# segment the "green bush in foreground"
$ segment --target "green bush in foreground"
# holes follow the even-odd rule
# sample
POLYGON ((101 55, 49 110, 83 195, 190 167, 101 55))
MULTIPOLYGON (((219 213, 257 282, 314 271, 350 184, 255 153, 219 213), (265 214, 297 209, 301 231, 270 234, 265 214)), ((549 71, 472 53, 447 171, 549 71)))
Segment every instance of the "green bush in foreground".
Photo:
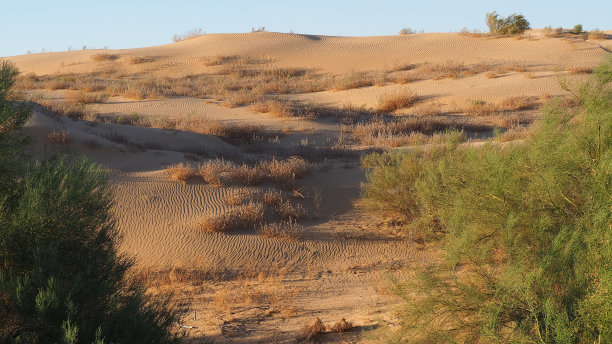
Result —
POLYGON ((0 63, 0 167, 1 171, 0 206, 0 343, 179 343, 179 335, 173 330, 180 313, 178 309, 169 305, 169 300, 155 300, 144 294, 144 287, 129 277, 128 270, 132 265, 132 261, 117 253, 117 233, 110 212, 112 200, 105 170, 83 159, 73 159, 58 157, 35 163, 24 161, 23 135, 20 130, 30 114, 25 106, 5 100, 17 72, 9 63, 0 63))
POLYGON ((373 155, 363 161, 369 170, 368 182, 362 187, 365 199, 372 209, 394 212, 410 220, 410 229, 430 238, 439 238, 444 248, 444 262, 421 270, 417 279, 408 283, 394 282, 395 291, 406 300, 398 339, 412 343, 456 342, 591 343, 612 343, 612 113, 612 58, 595 71, 594 79, 574 92, 584 106, 581 112, 573 113, 554 102, 548 106, 527 142, 507 145, 492 142, 480 148, 451 144, 425 152, 391 153, 373 155))

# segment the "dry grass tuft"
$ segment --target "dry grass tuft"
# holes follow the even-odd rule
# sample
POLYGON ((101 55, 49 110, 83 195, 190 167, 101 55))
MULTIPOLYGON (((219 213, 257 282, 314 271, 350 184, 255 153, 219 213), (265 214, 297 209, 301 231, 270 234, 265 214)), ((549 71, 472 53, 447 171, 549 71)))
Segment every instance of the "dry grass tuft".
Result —
POLYGON ((203 217, 197 220, 194 224, 196 229, 207 232, 212 233, 225 232, 232 228, 235 221, 234 215, 225 213, 223 214, 210 214, 203 217))
POLYGON ((131 65, 147 63, 154 62, 155 60, 155 58, 148 56, 133 56, 128 58, 127 62, 131 65))
POLYGON ((81 91, 73 92, 75 91, 65 91, 64 96, 67 102, 78 104, 84 104, 101 103, 105 102, 108 98, 108 94, 100 92, 89 93, 85 93, 81 91))
POLYGON ((336 323, 331 327, 331 331, 339 333, 342 332, 346 332, 350 331, 353 327, 353 325, 351 322, 347 322, 343 317, 341 320, 336 323))
POLYGON ((265 176, 261 170, 257 167, 253 167, 243 164, 244 165, 237 166, 231 169, 227 172, 227 177, 231 180, 236 182, 240 184, 249 186, 261 184, 265 176))
POLYGON ((373 86, 375 82, 374 82, 373 78, 364 73, 350 73, 346 74, 336 81, 335 85, 333 86, 333 90, 338 91, 364 87, 373 86))
POLYGON ((282 192, 273 189, 269 189, 263 194, 262 201, 267 205, 272 207, 276 207, 280 205, 282 203, 283 199, 282 192))
POLYGON ((302 236, 304 229, 302 225, 297 224, 296 220, 290 219, 290 220, 277 223, 263 224, 259 227, 258 232, 260 236, 267 238, 277 238, 282 240, 291 241, 298 241, 301 236, 302 236))
POLYGON ((529 96, 517 96, 513 97, 510 97, 503 100, 499 103, 500 107, 504 110, 509 111, 515 111, 519 110, 530 109, 534 107, 537 103, 537 98, 529 96))
POLYGON ((166 172, 168 173, 171 180, 177 180, 184 181, 193 176, 194 172, 193 168, 187 163, 179 163, 171 165, 166 168, 166 172))
POLYGON ((571 66, 567 68, 567 73, 570 74, 589 74, 593 72, 593 69, 588 67, 583 67, 571 66))
POLYGON ((253 192, 237 191, 227 196, 225 199, 226 204, 227 204, 231 206, 237 206, 242 204, 248 199, 252 197, 254 193, 253 192))
POLYGON ((390 112, 394 111, 398 109, 410 107, 414 105, 419 99, 415 92, 411 91, 407 91, 401 94, 386 96, 380 99, 379 104, 379 110, 385 112, 390 112))
POLYGON ((198 172, 204 181, 215 187, 221 187, 224 185, 220 176, 224 173, 232 170, 235 165, 230 162, 223 159, 217 159, 209 161, 203 163, 198 166, 198 172))
POLYGON ((69 142, 70 140, 70 136, 68 131, 63 130, 59 131, 55 130, 48 135, 48 140, 53 143, 58 144, 65 144, 69 142))
POLYGON ((92 60, 97 62, 104 61, 112 61, 117 59, 120 57, 117 55, 112 54, 98 53, 100 54, 95 54, 91 56, 91 58, 92 60))
POLYGON ((301 179, 309 173, 310 167, 308 163, 303 159, 299 157, 291 157, 286 160, 275 160, 260 163, 260 167, 261 169, 271 181, 281 184, 284 187, 290 187, 294 185, 296 179, 301 179))
POLYGON ((289 200, 285 200, 273 208, 280 218, 289 221, 295 221, 300 219, 304 217, 307 213, 306 209, 304 209, 302 205, 298 204, 294 206, 289 200))
POLYGON ((239 224, 244 227, 253 226, 262 222, 263 220, 265 207, 262 203, 251 201, 249 203, 240 206, 234 209, 232 212, 237 218, 240 221, 239 224))
POLYGON ((312 325, 305 324, 303 328, 303 332, 307 339, 309 340, 315 337, 320 334, 325 333, 326 329, 326 328, 322 321, 317 317, 312 325))

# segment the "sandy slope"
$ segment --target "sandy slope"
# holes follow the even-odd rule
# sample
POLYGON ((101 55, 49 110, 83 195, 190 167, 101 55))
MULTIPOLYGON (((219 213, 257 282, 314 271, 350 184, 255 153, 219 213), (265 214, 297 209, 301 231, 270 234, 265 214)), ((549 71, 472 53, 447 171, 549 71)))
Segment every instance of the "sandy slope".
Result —
POLYGON ((202 72, 203 68, 199 58, 207 56, 228 55, 250 56, 267 60, 281 67, 296 67, 317 69, 326 72, 339 73, 383 69, 404 63, 444 63, 448 61, 471 63, 486 61, 493 62, 509 61, 540 65, 583 65, 592 66, 598 63, 605 54, 601 46, 610 47, 609 41, 578 41, 573 45, 561 38, 545 38, 534 35, 532 39, 516 40, 512 38, 481 38, 449 33, 422 34, 368 37, 336 37, 262 32, 242 34, 210 34, 173 44, 148 48, 117 50, 93 50, 23 55, 9 58, 23 71, 44 74, 59 72, 81 72, 95 68, 90 56, 100 53, 110 53, 129 56, 146 56, 168 58, 173 61, 163 66, 165 71, 188 73, 202 72))
MULTIPOLYGON (((280 331, 281 342, 294 340, 303 323, 318 315, 327 323, 346 317, 360 326, 374 325, 398 300, 372 291, 371 284, 381 287, 385 270, 433 261, 435 255, 412 242, 378 234, 379 223, 354 207, 365 174, 358 167, 358 158, 347 157, 321 162, 312 174, 299 183, 304 193, 318 188, 324 192, 319 217, 311 216, 303 222, 307 233, 297 242, 262 238, 250 230, 234 231, 228 234, 206 234, 193 229, 193 221, 204 214, 226 212, 229 208, 224 199, 231 194, 249 189, 239 187, 213 188, 194 177, 185 183, 168 180, 163 167, 171 163, 188 162, 185 151, 231 152, 255 161, 267 155, 265 147, 258 152, 246 152, 216 137, 188 132, 79 121, 53 117, 38 108, 27 127, 34 140, 33 149, 40 154, 53 150, 85 155, 109 169, 115 190, 115 212, 118 226, 123 236, 122 251, 136 256, 140 266, 160 268, 183 266, 214 270, 270 272, 282 267, 293 274, 283 282, 283 288, 299 287, 303 290, 296 302, 299 311, 285 318, 256 314, 245 316, 232 313, 221 316, 212 307, 214 297, 225 288, 239 288, 239 282, 214 282, 190 297, 199 302, 195 309, 211 316, 196 320, 186 319, 186 324, 199 327, 190 331, 193 336, 205 334, 226 342, 223 326, 239 318, 241 328, 252 328, 239 339, 244 342, 266 341, 280 331), (67 130, 72 138, 67 145, 48 143, 47 135, 54 130, 67 130), (125 138, 123 143, 112 138, 125 138)), ((569 66, 594 67, 607 53, 611 41, 577 41, 571 44, 562 39, 542 38, 535 31, 531 39, 481 38, 451 34, 424 34, 376 37, 331 37, 274 33, 224 34, 207 35, 174 44, 139 49, 35 54, 10 57, 22 71, 40 74, 91 72, 101 68, 123 68, 124 72, 156 76, 178 76, 208 72, 201 59, 208 56, 237 55, 261 59, 266 66, 309 68, 325 73, 381 70, 405 63, 444 63, 451 61, 469 64, 480 62, 526 64, 534 69, 534 78, 527 78, 524 73, 510 72, 495 78, 487 78, 483 73, 458 79, 424 80, 404 85, 390 84, 349 90, 290 95, 289 98, 326 105, 354 105, 375 108, 382 96, 413 90, 431 102, 451 106, 478 99, 495 102, 514 96, 563 95, 556 79, 555 69, 569 66), (123 63, 123 57, 154 56, 155 62, 143 66, 123 63), (92 62, 91 56, 102 52, 120 55, 119 62, 92 62)), ((197 116, 221 121, 259 123, 270 129, 291 128, 291 134, 281 139, 280 146, 295 147, 306 138, 319 140, 336 135, 338 122, 274 118, 266 114, 254 114, 244 107, 231 109, 221 107, 215 101, 182 97, 167 99, 135 101, 113 96, 103 104, 88 105, 89 109, 103 115, 136 113, 140 115, 171 117, 197 116)), ((305 200, 303 204, 313 212, 313 200, 305 200)), ((363 340, 359 334, 341 339, 363 340)), ((57 92, 45 92, 48 97, 62 96, 57 92)))

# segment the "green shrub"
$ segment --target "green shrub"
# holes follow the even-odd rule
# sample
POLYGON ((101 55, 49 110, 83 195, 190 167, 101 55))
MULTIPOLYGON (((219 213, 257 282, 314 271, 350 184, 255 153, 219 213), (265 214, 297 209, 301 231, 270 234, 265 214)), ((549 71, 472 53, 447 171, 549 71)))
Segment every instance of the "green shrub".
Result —
POLYGON ((505 18, 500 16, 494 11, 486 14, 486 22, 489 28, 490 33, 494 34, 511 35, 520 34, 531 28, 529 22, 525 19, 523 15, 513 14, 505 18))
POLYGON ((180 336, 174 330, 181 311, 169 305, 169 299, 154 299, 144 294, 144 286, 133 280, 127 273, 133 262, 117 252, 118 234, 111 216, 111 191, 105 171, 83 159, 56 157, 42 162, 28 163, 24 156, 23 140, 18 133, 28 116, 27 107, 6 101, 6 96, 18 72, 10 65, 2 62, 0 73, 0 140, 2 146, 0 153, 2 187, 0 191, 0 343, 179 343, 180 336), (3 149, 8 142, 10 150, 3 149))
POLYGON ((574 34, 578 34, 582 33, 583 29, 583 26, 580 24, 578 24, 573 27, 572 32, 574 34))
POLYGON ((568 112, 560 101, 551 103, 525 143, 508 145, 491 142, 479 148, 449 145, 426 152, 393 153, 371 156, 364 161, 369 170, 364 190, 365 201, 372 209, 398 213, 412 224, 408 229, 428 232, 441 239, 439 247, 444 248, 444 261, 419 270, 419 277, 407 283, 393 282, 394 290, 406 300, 399 339, 413 343, 450 342, 508 342, 577 343, 612 342, 612 230, 612 89, 612 58, 602 65, 596 69, 592 80, 572 91, 583 106, 583 111, 576 113, 568 112))

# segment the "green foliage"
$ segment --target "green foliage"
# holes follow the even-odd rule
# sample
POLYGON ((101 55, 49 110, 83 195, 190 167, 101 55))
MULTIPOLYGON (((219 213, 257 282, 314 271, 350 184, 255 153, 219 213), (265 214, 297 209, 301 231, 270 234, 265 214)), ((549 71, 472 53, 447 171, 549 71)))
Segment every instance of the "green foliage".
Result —
POLYGON ((375 210, 394 211, 414 223, 432 225, 408 227, 409 229, 442 233, 445 262, 422 269, 418 278, 406 284, 394 281, 395 291, 406 300, 399 338, 412 343, 451 342, 596 343, 612 342, 612 150, 612 58, 595 70, 594 79, 573 91, 584 108, 579 114, 570 112, 558 101, 548 105, 528 140, 522 144, 503 145, 492 141, 480 148, 449 145, 424 152, 394 153, 370 157, 365 162, 370 169, 364 191, 366 202, 375 210), (397 194, 405 198, 405 203, 396 199, 397 194))
POLYGON ((20 130, 30 116, 30 109, 28 105, 22 102, 9 101, 10 90, 13 85, 18 74, 18 70, 10 62, 4 61, 0 61, 0 159, 0 192, 6 191, 7 184, 10 182, 10 176, 14 175, 18 170, 20 165, 17 160, 18 156, 21 152, 22 148, 26 141, 26 137, 20 130))
POLYGON ((26 108, 8 101, 5 97, 17 73, 11 65, 3 63, 0 68, 0 107, 3 111, 0 124, 0 139, 3 145, 0 151, 2 187, 0 191, 0 341, 4 343, 118 343, 179 343, 179 337, 173 328, 181 313, 178 309, 169 306, 169 299, 155 300, 145 295, 143 286, 132 280, 127 273, 133 262, 117 252, 118 235, 110 211, 112 200, 106 172, 98 166, 85 160, 54 157, 42 162, 29 163, 15 159, 18 155, 23 156, 23 139, 19 131, 27 118, 26 108))
POLYGON ((486 14, 486 22, 489 29, 490 33, 495 34, 509 35, 513 35, 520 34, 529 29, 530 29, 530 23, 525 19, 523 15, 517 14, 513 14, 505 18, 500 16, 494 11, 486 14))
POLYGON ((583 29, 583 26, 580 24, 578 24, 573 27, 572 32, 574 34, 578 34, 582 33, 583 29))

